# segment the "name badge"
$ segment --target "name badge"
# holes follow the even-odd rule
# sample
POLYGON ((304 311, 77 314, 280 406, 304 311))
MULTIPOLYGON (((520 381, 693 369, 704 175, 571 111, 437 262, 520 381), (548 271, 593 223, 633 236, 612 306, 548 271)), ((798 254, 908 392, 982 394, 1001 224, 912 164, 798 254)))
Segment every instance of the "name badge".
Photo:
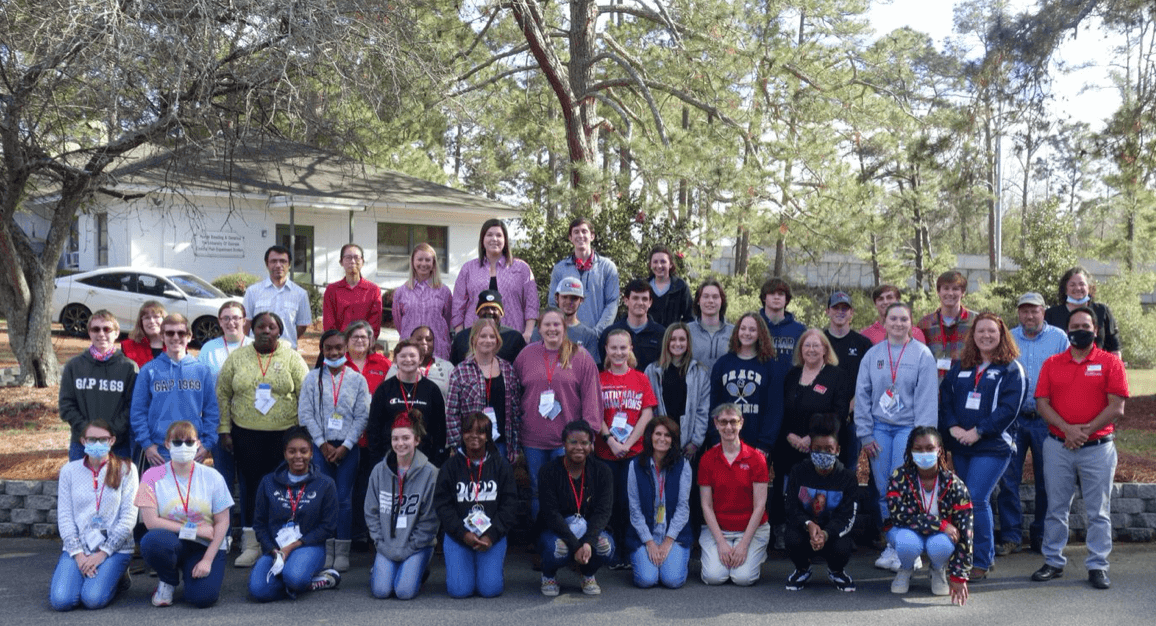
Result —
POLYGON ((965 408, 969 410, 979 410, 981 405, 981 395, 978 391, 969 393, 966 401, 965 408))
POLYGON ((958 378, 968 378, 972 376, 972 372, 968 371, 960 371, 959 375, 958 373, 958 378))
POLYGON ((91 553, 96 551, 105 540, 106 536, 104 532, 97 528, 89 528, 84 537, 84 543, 87 551, 91 553))
POLYGON ((888 414, 895 410, 898 401, 891 389, 887 389, 880 397, 878 403, 881 409, 888 414))
POLYGON ((491 441, 497 441, 500 436, 495 410, 492 407, 488 406, 483 408, 483 413, 489 418, 491 425, 491 441))
POLYGON ((335 413, 327 421, 327 428, 330 430, 336 430, 338 431, 342 429, 344 421, 343 416, 335 413))
POLYGON ((407 528, 408 524, 407 517, 404 515, 399 515, 397 519, 396 526, 397 529, 403 529, 407 528))
POLYGON ((297 524, 289 522, 279 530, 275 539, 279 548, 283 548, 302 538, 302 534, 297 524))
POLYGON ((613 416, 611 427, 609 430, 611 435, 621 442, 624 442, 629 437, 634 428, 627 423, 627 413, 620 411, 613 416))
POLYGON ((949 358, 941 358, 937 360, 937 370, 947 370, 951 369, 952 364, 952 360, 949 358))
POLYGON ((179 539, 184 540, 195 541, 197 538, 197 525, 190 521, 183 525, 179 533, 179 539))
POLYGON ((480 506, 474 506, 469 513, 464 519, 464 523, 467 529, 480 537, 492 526, 491 521, 480 506))
POLYGON ((257 388, 255 395, 256 399, 260 401, 272 399, 271 389, 271 385, 267 383, 260 383, 257 388))
POLYGON ((581 539, 586 533, 588 526, 587 521, 579 513, 565 518, 565 520, 570 530, 575 537, 581 539))
POLYGON ((665 519, 666 509, 665 504, 661 504, 655 508, 655 524, 665 524, 665 519))
POLYGON ((816 384, 813 387, 814 392, 821 395, 827 391, 827 388, 823 385, 816 384))
POLYGON ((1102 373, 1102 364, 1088 364, 1086 371, 1089 373, 1102 373))

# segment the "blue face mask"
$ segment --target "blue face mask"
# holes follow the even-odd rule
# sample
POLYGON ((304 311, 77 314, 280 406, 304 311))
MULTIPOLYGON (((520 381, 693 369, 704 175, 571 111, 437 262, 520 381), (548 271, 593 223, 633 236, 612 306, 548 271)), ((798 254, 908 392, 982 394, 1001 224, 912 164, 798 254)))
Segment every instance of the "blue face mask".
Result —
POLYGON ((324 364, 329 367, 334 368, 343 367, 346 363, 347 359, 344 355, 337 359, 324 359, 324 364))
POLYGON ((84 451, 87 456, 91 458, 98 459, 106 457, 109 453, 111 449, 111 444, 107 442, 86 442, 84 445, 84 451))
POLYGON ((837 459, 837 455, 832 453, 816 451, 812 451, 810 454, 812 463, 817 470, 822 471, 826 471, 833 468, 837 459))
POLYGON ((1080 299, 1075 299, 1067 295, 1066 301, 1071 304, 1080 305, 1085 304, 1090 301, 1090 296, 1086 296, 1080 299))
POLYGON ((938 452, 912 452, 913 463, 921 469, 930 469, 936 467, 938 460, 938 452))

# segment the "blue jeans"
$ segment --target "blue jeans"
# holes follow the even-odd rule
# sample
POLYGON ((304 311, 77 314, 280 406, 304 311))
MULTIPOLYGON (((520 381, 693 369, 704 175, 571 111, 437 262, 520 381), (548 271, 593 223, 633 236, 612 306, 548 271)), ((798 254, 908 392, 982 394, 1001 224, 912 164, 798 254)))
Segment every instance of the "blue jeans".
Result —
POLYGON ((67 553, 62 553, 53 575, 50 591, 50 603, 53 609, 59 611, 68 611, 82 604, 88 609, 102 609, 111 602, 117 590, 119 580, 127 569, 132 553, 117 553, 107 557, 97 568, 95 577, 87 578, 81 572, 74 558, 67 553))
POLYGON ((1034 518, 1030 525, 1030 536, 1034 542, 1041 542, 1048 503, 1043 465, 1043 445, 1048 433, 1047 425, 1041 417, 1024 419, 1021 414, 1021 419, 1017 420, 1018 429, 1016 435, 1017 452, 1013 457, 1000 483, 1000 490, 997 500, 1001 541, 1022 544, 1023 511, 1020 496, 1023 468, 1027 452, 1031 450, 1035 488, 1034 518))
POLYGON ((889 514, 885 498, 890 478, 893 472, 904 463, 904 456, 908 439, 914 427, 892 425, 875 421, 873 435, 875 442, 880 446, 876 457, 869 459, 878 495, 879 508, 883 520, 889 519, 889 514))
POLYGON ((219 597, 225 571, 225 552, 219 549, 213 560, 210 572, 205 578, 193 578, 192 570, 205 554, 208 547, 197 542, 181 540, 175 532, 161 529, 150 529, 141 540, 141 555, 146 564, 157 572, 158 580, 174 586, 179 585, 182 573, 185 580, 184 599, 198 608, 208 607, 215 603, 219 597))
POLYGON ((309 545, 296 548, 290 554, 281 573, 275 576, 269 576, 269 572, 275 560, 271 554, 264 554, 259 558, 251 572, 248 585, 249 593, 254 600, 260 602, 269 602, 288 597, 294 598, 300 593, 311 590, 312 576, 323 567, 325 556, 325 547, 321 545, 309 545))
POLYGON ((691 551, 677 543, 673 543, 666 558, 660 567, 656 567, 651 561, 645 545, 640 546, 631 557, 631 562, 633 566, 633 582, 636 587, 643 588, 650 588, 660 583, 666 588, 675 589, 680 588, 686 581, 688 574, 688 563, 691 551))
POLYGON ((953 460, 955 471, 964 482, 971 496, 974 518, 973 566, 977 568, 990 569, 995 556, 993 516, 990 504, 991 496, 998 481, 1003 476, 1010 461, 1010 457, 1002 456, 967 456, 955 453, 953 460))
POLYGON ((323 474, 333 479, 336 485, 338 508, 336 540, 350 540, 352 536, 353 510, 353 502, 352 498, 354 485, 357 475, 360 452, 356 445, 346 455, 338 465, 334 465, 325 460, 318 446, 314 445, 314 460, 323 474))
MULTIPOLYGON (((573 562, 573 556, 567 548, 566 553, 560 557, 556 554, 556 546, 559 536, 548 530, 543 530, 539 536, 538 543, 538 548, 542 563, 542 575, 547 578, 554 578, 558 570, 573 562)), ((609 549, 599 550, 597 545, 592 546, 591 556, 588 562, 579 566, 580 572, 585 576, 593 576, 603 564, 610 561, 614 557, 615 547, 612 537, 605 531, 601 531, 597 543, 602 543, 602 539, 606 540, 609 549)))
POLYGON ((955 545, 945 533, 936 533, 926 537, 908 528, 892 528, 888 533, 888 542, 896 548, 901 565, 905 569, 913 569, 915 560, 920 554, 926 553, 933 569, 937 569, 945 566, 955 550, 955 545))
MULTIPOLYGON (((132 459, 132 455, 131 443, 128 441, 123 442, 118 441, 115 447, 110 451, 117 456, 127 459, 132 459)), ((84 446, 78 442, 72 441, 70 444, 68 458, 70 462, 84 458, 84 446)))
POLYGON ((370 586, 373 597, 386 599, 392 594, 402 600, 414 599, 420 590, 422 578, 433 553, 433 546, 419 550, 402 561, 393 561, 377 552, 371 574, 370 586))
POLYGON ((560 447, 553 449, 541 449, 526 447, 522 450, 526 459, 532 493, 531 508, 531 519, 536 520, 539 510, 539 488, 538 481, 540 468, 551 460, 564 455, 564 449, 560 447))
POLYGON ((501 595, 504 590, 504 561, 507 550, 507 538, 503 538, 486 551, 476 551, 455 540, 450 534, 446 533, 444 543, 444 557, 446 568, 446 583, 448 595, 454 598, 465 598, 477 594, 485 598, 492 598, 501 595))

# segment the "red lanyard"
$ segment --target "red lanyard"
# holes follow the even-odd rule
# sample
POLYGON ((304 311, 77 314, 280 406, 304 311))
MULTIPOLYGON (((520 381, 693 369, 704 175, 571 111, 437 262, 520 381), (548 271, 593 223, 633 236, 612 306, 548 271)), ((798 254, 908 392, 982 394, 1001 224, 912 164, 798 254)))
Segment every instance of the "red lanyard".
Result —
POLYGON ((431 362, 426 366, 424 371, 422 373, 423 377, 424 377, 428 378, 428 374, 430 370, 435 363, 437 361, 431 360, 431 362))
POLYGON ((346 369, 342 368, 341 376, 339 380, 333 375, 331 369, 329 372, 331 379, 331 385, 333 388, 334 408, 337 409, 340 390, 343 383, 344 376, 346 369))
POLYGON ((93 486, 94 494, 96 494, 96 513, 99 517, 101 504, 103 497, 103 493, 106 483, 101 483, 100 486, 99 493, 97 493, 98 480, 98 476, 101 470, 107 465, 107 460, 96 469, 97 470, 92 471, 93 477, 93 486))
POLYGON ((266 375, 268 370, 271 365, 273 358, 273 353, 270 353, 268 362, 261 364, 261 358, 260 353, 257 353, 257 358, 262 377, 263 379, 266 375))
POLYGON ((544 351, 543 356, 544 365, 546 368, 547 374, 548 388, 552 388, 552 378, 553 374, 558 362, 557 357, 552 365, 547 358, 547 353, 548 352, 544 351))
MULTIPOLYGON (((405 406, 407 412, 411 410, 412 405, 408 398, 405 389, 404 384, 399 377, 398 381, 404 406, 405 406)), ((416 383, 414 383, 414 391, 416 395, 416 383)))
POLYGON ((193 472, 195 471, 195 463, 191 466, 189 479, 187 488, 184 496, 181 495, 179 483, 177 479, 177 474, 175 470, 175 466, 170 461, 170 468, 173 474, 175 484, 180 502, 182 503, 185 514, 186 522, 189 518, 188 513, 188 506, 191 496, 191 488, 193 476, 193 472))
POLYGON ((941 311, 937 310, 936 313, 939 324, 939 333, 944 343, 945 351, 948 347, 947 344, 956 342, 958 339, 958 335, 959 323, 964 319, 965 311, 961 306, 961 311, 959 317, 957 317, 953 326, 951 335, 949 337, 945 331, 945 326, 941 311))
POLYGON ((582 501, 584 497, 585 475, 585 470, 583 470, 580 490, 575 490, 573 479, 567 472, 567 475, 571 489, 575 499, 576 505, 576 514, 581 515, 582 501))
POLYGON ((298 492, 297 497, 293 499, 292 489, 287 487, 287 493, 291 508, 291 520, 295 522, 295 514, 306 487, 305 485, 302 485, 298 492))
POLYGON ((892 383, 892 387, 894 387, 897 376, 898 367, 907 346, 911 342, 910 337, 904 344, 897 360, 892 361, 891 350, 891 345, 889 340, 887 340, 887 346, 889 363, 892 383))
POLYGON ((973 389, 973 391, 978 390, 978 384, 982 375, 986 370, 988 366, 986 365, 982 368, 977 367, 973 389))
POLYGON ((660 472, 659 468, 655 464, 654 467, 655 474, 658 491, 658 499, 663 502, 665 498, 665 484, 666 476, 665 472, 660 472))
MULTIPOLYGON (((482 478, 482 471, 484 464, 485 455, 483 452, 483 456, 478 465, 477 479, 474 483, 474 502, 479 503, 479 496, 482 478)), ((467 475, 469 475, 469 461, 467 457, 467 475)))
POLYGON ((921 502, 924 512, 930 514, 931 508, 937 497, 938 491, 939 478, 937 474, 935 484, 928 497, 923 495, 928 493, 923 489, 923 485, 920 479, 916 479, 919 485, 921 502))

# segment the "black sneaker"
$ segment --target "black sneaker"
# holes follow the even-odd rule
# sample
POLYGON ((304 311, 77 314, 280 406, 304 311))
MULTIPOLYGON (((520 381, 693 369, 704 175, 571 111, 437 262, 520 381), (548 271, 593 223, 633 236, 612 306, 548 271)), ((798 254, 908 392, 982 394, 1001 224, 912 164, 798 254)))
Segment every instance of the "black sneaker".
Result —
POLYGON ((811 578, 812 574, 811 569, 801 570, 795 569, 793 573, 788 576, 785 588, 789 591, 798 591, 804 589, 807 581, 811 578))
POLYGON ((627 561, 620 562, 614 563, 609 566, 609 570, 616 571, 632 570, 632 564, 627 561))
POLYGON ((838 590, 844 592, 854 592, 857 588, 853 580, 844 570, 837 571, 828 570, 828 576, 838 590))

